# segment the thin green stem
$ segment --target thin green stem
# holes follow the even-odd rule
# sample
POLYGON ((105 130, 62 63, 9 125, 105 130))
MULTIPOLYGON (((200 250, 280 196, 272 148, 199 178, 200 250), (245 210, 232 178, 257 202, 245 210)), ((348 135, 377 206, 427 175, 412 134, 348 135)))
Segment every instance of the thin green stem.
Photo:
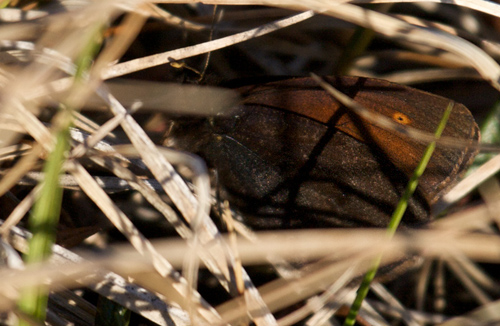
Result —
MULTIPOLYGON (((418 185, 418 180, 424 172, 436 146, 436 142, 431 142, 426 149, 420 162, 419 163, 410 179, 403 195, 400 199, 393 213, 391 220, 387 229, 387 237, 392 238, 395 233, 408 206, 408 201, 415 191, 418 185)), ((360 308, 369 291, 371 282, 372 282, 376 274, 382 258, 381 254, 375 258, 371 268, 369 270, 365 275, 359 288, 355 299, 344 322, 344 326, 353 326, 360 308)), ((450 102, 436 130, 435 135, 436 140, 440 138, 445 127, 455 102, 450 102)))
MULTIPOLYGON (((357 27, 350 38, 337 62, 336 68, 334 72, 336 76, 337 75, 346 75, 351 68, 353 63, 360 55, 364 53, 371 43, 376 34, 372 29, 368 29, 363 27, 357 27)), ((372 9, 377 7, 379 12, 388 12, 393 4, 389 3, 387 4, 381 4, 376 6, 372 5, 367 5, 365 9, 372 9)))

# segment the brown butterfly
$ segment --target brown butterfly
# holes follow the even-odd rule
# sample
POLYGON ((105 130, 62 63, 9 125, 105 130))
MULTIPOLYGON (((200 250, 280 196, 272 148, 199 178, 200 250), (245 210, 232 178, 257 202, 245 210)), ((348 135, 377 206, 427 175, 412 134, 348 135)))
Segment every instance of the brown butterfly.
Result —
MULTIPOLYGON (((242 212, 248 224, 256 228, 291 228, 341 226, 348 227, 386 226, 394 209, 425 149, 426 144, 374 125, 356 116, 327 93, 310 77, 271 80, 238 88, 244 101, 229 115, 177 124, 171 135, 178 147, 198 154, 217 170, 219 181, 232 205, 242 212)), ((438 146, 410 203, 402 223, 403 227, 417 227, 429 221, 432 215, 431 207, 458 179, 470 164, 477 150, 466 146, 479 139, 479 130, 471 114, 465 106, 457 103, 442 135, 463 140, 465 146, 461 149, 438 146)), ((450 100, 408 87, 381 80, 355 77, 326 77, 326 81, 364 106, 397 122, 430 133, 434 132, 450 100)))

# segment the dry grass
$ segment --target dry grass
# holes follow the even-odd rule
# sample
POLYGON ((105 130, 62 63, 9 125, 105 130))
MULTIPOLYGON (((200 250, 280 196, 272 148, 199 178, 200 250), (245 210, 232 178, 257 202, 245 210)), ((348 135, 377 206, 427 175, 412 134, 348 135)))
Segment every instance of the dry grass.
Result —
MULTIPOLYGON (((398 261, 410 253, 418 263, 415 270, 384 285, 376 283, 360 315, 370 325, 449 325, 494 324, 500 321, 497 308, 500 289, 496 272, 500 263, 497 210, 499 192, 497 157, 479 168, 438 203, 440 209, 451 206, 449 213, 424 229, 398 235, 388 242, 383 231, 350 229, 253 232, 229 217, 230 233, 223 235, 210 215, 214 201, 205 164, 195 156, 166 149, 164 136, 169 129, 163 114, 171 114, 174 100, 196 115, 214 115, 238 101, 233 91, 179 85, 187 80, 196 83, 209 60, 202 84, 258 75, 329 75, 357 25, 377 32, 369 49, 355 59, 348 74, 386 79, 416 86, 464 102, 480 120, 498 97, 500 70, 499 4, 481 1, 353 1, 203 1, 204 5, 191 1, 146 2, 107 0, 94 2, 55 1, 45 4, 23 3, 0 10, 0 57, 2 177, 0 184, 3 224, 0 229, 3 260, 0 282, 0 310, 12 321, 21 288, 50 283, 52 303, 48 317, 49 324, 93 324, 96 308, 87 288, 126 307, 144 318, 135 323, 167 325, 218 325, 248 323, 259 325, 336 325, 331 316, 352 302, 356 282, 375 256, 383 251, 385 264, 398 261), (53 257, 48 263, 25 267, 18 252, 25 252, 28 235, 21 220, 29 211, 40 188, 35 186, 41 162, 54 147, 51 119, 62 101, 80 110, 75 119, 74 142, 64 167, 62 185, 66 188, 60 234, 65 235, 67 249, 55 244, 53 257), (75 61, 97 28, 102 28, 106 39, 84 85, 69 95, 75 61), (368 3, 394 3, 391 15, 357 6, 368 3), (272 265, 277 276, 269 281, 250 271, 261 265, 272 265), (199 270, 211 272, 199 285, 214 287, 199 293, 197 287, 199 270), (468 209, 456 202, 480 188, 468 209), (150 230, 168 230, 169 239, 151 240, 159 235, 150 230), (200 112, 199 107, 209 107, 211 112, 200 112), (99 248, 99 253, 90 253, 89 248, 99 248), (220 5, 213 17, 213 4, 220 5), (133 77, 130 81, 112 78, 133 77)), ((494 145, 481 147, 496 153, 500 148, 494 145)))

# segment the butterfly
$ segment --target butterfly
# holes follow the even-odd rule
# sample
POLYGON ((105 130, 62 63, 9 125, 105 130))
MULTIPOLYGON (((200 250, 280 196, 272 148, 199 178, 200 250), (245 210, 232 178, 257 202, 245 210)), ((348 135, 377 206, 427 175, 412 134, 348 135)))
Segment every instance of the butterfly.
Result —
MULTIPOLYGON (((310 77, 274 78, 238 87, 243 100, 228 114, 202 119, 177 120, 170 134, 177 147, 198 154, 216 171, 223 194, 243 215, 247 224, 257 229, 340 227, 385 227, 415 168, 422 157, 427 144, 390 130, 384 129, 357 116, 331 96, 310 77)), ((463 141, 463 148, 437 147, 402 220, 402 227, 420 227, 432 219, 432 206, 460 177, 471 163, 477 150, 469 145, 479 140, 479 129, 468 109, 460 104, 455 104, 443 134, 463 141)), ((422 91, 377 79, 353 77, 325 77, 324 80, 371 111, 385 116, 400 124, 430 133, 434 132, 451 100, 422 91)))

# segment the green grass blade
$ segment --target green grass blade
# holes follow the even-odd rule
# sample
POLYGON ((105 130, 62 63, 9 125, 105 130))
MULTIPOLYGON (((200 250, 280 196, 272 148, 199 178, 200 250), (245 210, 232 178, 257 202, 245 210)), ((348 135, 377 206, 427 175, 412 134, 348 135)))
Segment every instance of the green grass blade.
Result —
MULTIPOLYGON (((55 134, 56 141, 54 149, 49 155, 43 169, 44 177, 41 194, 35 203, 28 223, 32 236, 29 242, 29 249, 24 258, 27 264, 42 262, 50 256, 56 237, 56 228, 59 222, 63 194, 63 190, 59 184, 59 177, 65 160, 65 156, 70 146, 70 134, 69 130, 72 119, 72 108, 69 104, 58 116, 55 134)), ((41 323, 45 321, 48 298, 48 290, 45 286, 22 289, 18 305, 20 310, 34 320, 41 323)), ((102 29, 98 28, 98 34, 94 33, 87 47, 83 50, 76 63, 77 67, 73 88, 78 87, 84 78, 85 74, 89 69, 98 50, 101 38, 97 42, 95 36, 100 34, 102 29)), ((20 319, 19 326, 25 326, 32 325, 29 321, 20 319)))
MULTIPOLYGON (((481 137, 481 142, 488 144, 500 144, 500 102, 496 102, 495 104, 483 121, 480 127, 481 137)), ((497 154, 494 153, 478 153, 472 165, 467 172, 467 176, 470 174, 497 154)))
MULTIPOLYGON (((408 206, 408 201, 415 191, 418 185, 418 180, 424 172, 436 146, 436 142, 431 142, 426 149, 422 158, 409 181, 404 193, 395 209, 386 232, 390 239, 395 233, 408 206)), ((353 326, 355 323, 356 317, 363 302, 370 289, 370 285, 375 276, 381 261, 382 256, 380 255, 372 262, 372 266, 365 275, 358 291, 355 299, 344 322, 344 326, 353 326)), ((455 102, 450 102, 436 130, 435 135, 436 139, 439 139, 445 127, 455 102)))
MULTIPOLYGON (((343 51, 339 59, 338 59, 335 71, 335 75, 346 75, 352 67, 353 62, 361 55, 364 53, 369 46, 376 35, 376 34, 372 29, 368 29, 363 27, 359 27, 355 29, 353 34, 345 46, 343 51)), ((373 9, 377 8, 379 12, 388 12, 393 4, 389 3, 388 4, 370 5, 365 6, 366 9, 373 9)))
MULTIPOLYGON (((51 254, 51 247, 55 241, 55 230, 59 220, 63 193, 62 189, 59 185, 59 176, 64 160, 65 153, 69 147, 69 128, 64 128, 58 132, 56 145, 54 150, 50 154, 47 162, 44 167, 45 178, 41 194, 34 205, 32 215, 29 221, 29 227, 33 235, 29 243, 29 252, 25 257, 25 263, 31 264, 43 261, 51 254)), ((19 307, 22 311, 38 321, 44 321, 48 297, 47 290, 42 288, 29 288, 22 291, 19 307)), ((21 321, 19 325, 31 325, 21 321)))
POLYGON ((124 307, 102 296, 100 296, 98 300, 97 309, 95 320, 95 326, 130 326, 130 321, 131 311, 124 307))

